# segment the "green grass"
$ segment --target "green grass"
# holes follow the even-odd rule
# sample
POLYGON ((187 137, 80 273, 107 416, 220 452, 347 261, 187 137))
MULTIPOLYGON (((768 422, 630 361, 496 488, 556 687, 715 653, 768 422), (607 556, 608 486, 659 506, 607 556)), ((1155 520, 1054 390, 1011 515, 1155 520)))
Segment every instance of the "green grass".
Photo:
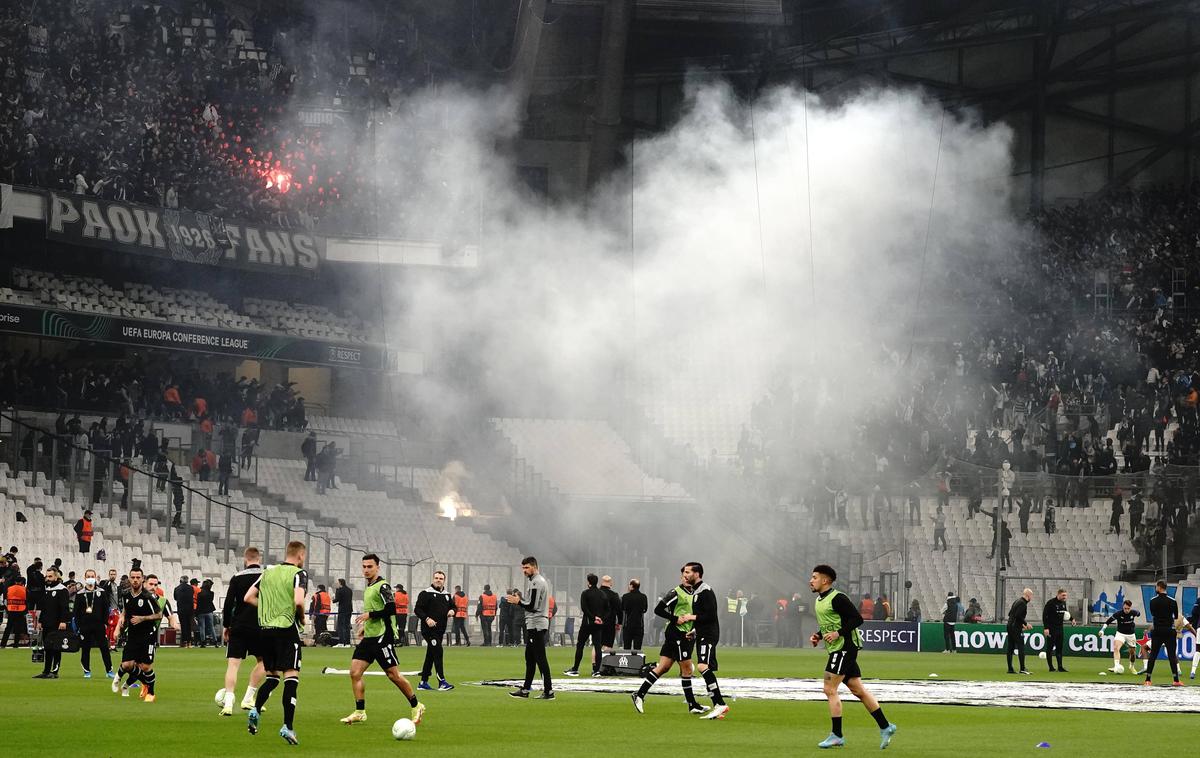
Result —
MULTIPOLYGON (((350 649, 306 649, 296 725, 301 744, 290 748, 277 735, 281 712, 278 690, 273 697, 258 737, 247 735, 243 711, 231 718, 218 718, 211 698, 222 683, 224 661, 221 651, 162 649, 157 664, 159 701, 151 705, 113 695, 104 676, 83 681, 77 656, 66 656, 59 681, 30 680, 40 669, 29 662, 29 651, 0 650, 0 681, 5 682, 4 735, 7 756, 111 756, 149 749, 159 756, 316 754, 369 756, 411 753, 444 756, 499 754, 548 756, 678 754, 681 741, 689 743, 688 756, 824 754, 814 747, 830 730, 825 703, 739 700, 724 722, 703 722, 687 715, 667 697, 650 697, 646 715, 637 715, 624 695, 563 692, 555 702, 513 700, 499 688, 470 685, 483 679, 510 678, 524 673, 521 649, 447 649, 447 671, 458 686, 453 692, 420 693, 429 710, 414 742, 398 743, 390 738, 390 723, 408 712, 403 696, 382 677, 367 677, 368 723, 347 728, 337 722, 354 708, 348 679, 318 674, 322 666, 348 667, 350 649)), ((1196 715, 885 704, 886 715, 901 728, 888 754, 933 756, 1053 754, 1091 757, 1128 755, 1131 740, 1154 738, 1145 744, 1159 754, 1192 748, 1196 715), (1052 744, 1052 752, 1033 748, 1043 740, 1052 744)), ((912 679, 937 671, 943 679, 1004 679, 1002 656, 885 653, 866 653, 859 659, 868 677, 912 679)), ((817 650, 722 649, 721 676, 818 677, 825 659, 817 650)), ((877 752, 878 730, 863 709, 846 694, 845 731, 849 744, 842 752, 877 752)), ((1097 681, 1104 659, 1069 659, 1070 681, 1097 681)), ((411 647, 400 650, 401 670, 419 669, 422 651, 411 647)), ((570 662, 570 651, 556 647, 549 655, 556 678, 570 662)), ((244 690, 247 665, 239 682, 238 699, 244 690)))

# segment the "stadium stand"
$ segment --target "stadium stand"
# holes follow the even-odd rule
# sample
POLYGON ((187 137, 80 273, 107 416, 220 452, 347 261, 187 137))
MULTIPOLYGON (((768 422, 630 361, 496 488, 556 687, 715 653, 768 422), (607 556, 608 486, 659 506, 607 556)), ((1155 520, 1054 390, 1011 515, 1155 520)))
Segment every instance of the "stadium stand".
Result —
POLYGON ((614 498, 641 500, 668 499, 683 500, 691 497, 680 485, 647 474, 634 461, 629 447, 606 422, 593 420, 497 418, 492 420, 494 427, 516 447, 516 456, 523 459, 565 495, 580 498, 614 498))
POLYGON ((340 316, 325 307, 249 298, 244 302, 245 313, 238 313, 227 304, 202 291, 154 287, 144 284, 126 282, 122 288, 113 287, 99 278, 59 275, 23 269, 13 269, 13 287, 0 290, 0 302, 43 306, 72 311, 231 329, 290 334, 312 338, 364 343, 374 341, 378 334, 377 329, 356 316, 340 316))

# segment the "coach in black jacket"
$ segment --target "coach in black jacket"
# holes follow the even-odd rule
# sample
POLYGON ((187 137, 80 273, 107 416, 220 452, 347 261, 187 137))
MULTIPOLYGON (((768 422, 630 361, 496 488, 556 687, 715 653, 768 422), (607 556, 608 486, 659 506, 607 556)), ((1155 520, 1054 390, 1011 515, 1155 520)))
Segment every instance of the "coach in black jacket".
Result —
POLYGON ((413 611, 419 620, 419 627, 426 646, 426 653, 421 672, 421 682, 418 689, 433 690, 427 681, 435 669, 439 679, 439 690, 449 690, 454 688, 447 681, 444 673, 443 654, 444 637, 448 620, 454 613, 454 606, 450 593, 445 590, 446 575, 440 571, 435 571, 432 577, 431 585, 421 590, 414 605, 413 611))
POLYGON ((621 599, 622 616, 623 620, 622 629, 622 648, 628 650, 641 650, 644 632, 644 618, 648 608, 648 602, 645 594, 640 592, 640 582, 636 578, 629 582, 629 590, 621 599))
POLYGON ((580 595, 580 606, 582 618, 582 625, 576 636, 576 648, 574 662, 571 668, 563 672, 569 676, 578 676, 584 648, 590 637, 594 652, 592 670, 593 676, 598 675, 602 657, 603 634, 605 626, 610 620, 613 611, 608 598, 604 591, 598 587, 599 577, 594 574, 587 574, 588 587, 580 595))
POLYGON ((1006 628, 1006 646, 1007 670, 1010 675, 1018 672, 1013 670, 1012 663, 1013 652, 1018 653, 1019 660, 1019 673, 1026 674, 1031 673, 1026 670, 1023 632, 1031 629, 1031 625, 1027 623, 1028 605, 1034 595, 1031 588, 1025 588, 1021 596, 1012 605, 1008 614, 1006 628))
POLYGON ((45 659, 43 672, 32 677, 42 679, 57 679, 62 652, 59 644, 54 644, 60 637, 60 633, 66 631, 70 618, 68 589, 62 583, 60 570, 55 566, 50 566, 45 573, 46 585, 39 604, 40 612, 39 622, 42 630, 42 638, 45 649, 45 659))
POLYGON ((190 647, 192 636, 192 627, 194 615, 194 593, 187 576, 181 576, 180 582, 173 591, 173 597, 180 624, 179 647, 190 647))
POLYGON ((1043 609, 1043 625, 1047 642, 1046 649, 1046 659, 1051 672, 1055 671, 1055 661, 1057 661, 1058 671, 1063 672, 1067 671, 1063 666, 1063 656, 1064 624, 1067 616, 1066 591, 1060 588, 1055 597, 1048 600, 1043 609))
POLYGON ((85 678, 90 678, 90 654, 93 646, 100 650, 106 673, 112 675, 111 656, 106 632, 110 606, 110 594, 107 588, 99 586, 96 571, 89 569, 84 574, 83 587, 77 591, 74 600, 74 616, 77 630, 81 637, 81 662, 85 678))

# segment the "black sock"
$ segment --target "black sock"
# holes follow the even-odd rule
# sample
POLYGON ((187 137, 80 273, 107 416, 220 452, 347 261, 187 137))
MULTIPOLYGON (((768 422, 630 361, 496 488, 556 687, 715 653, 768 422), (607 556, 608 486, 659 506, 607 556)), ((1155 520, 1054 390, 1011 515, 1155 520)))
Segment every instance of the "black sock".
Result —
POLYGON ((414 692, 414 694, 408 697, 408 701, 411 707, 415 708, 418 704, 418 699, 414 692))
POLYGON ((839 717, 831 717, 832 725, 832 733, 838 737, 843 737, 842 728, 842 717, 838 716, 839 717))
POLYGON ((681 681, 684 695, 687 702, 690 706, 698 704, 694 696, 691 677, 681 677, 681 681))
POLYGON ((712 669, 708 669, 702 673, 710 698, 716 706, 723 706, 725 703, 720 691, 717 679, 716 674, 712 669))
POLYGON ((155 691, 156 673, 152 670, 144 672, 141 677, 146 686, 149 695, 154 695, 155 691))
POLYGON ((365 711, 365 699, 356 699, 356 710, 361 711, 365 711))
POLYGON ((882 707, 881 707, 870 713, 877 723, 880 729, 885 729, 890 725, 883 713, 882 707))
POLYGON ((644 697, 656 681, 658 680, 659 676, 653 669, 652 671, 648 672, 637 693, 638 697, 644 697))
POLYGON ((298 677, 288 677, 284 680, 283 689, 283 700, 284 724, 290 731, 292 728, 296 707, 298 686, 299 682, 298 677))
POLYGON ((256 694, 255 703, 255 710, 261 710, 268 700, 270 695, 279 684, 281 679, 276 675, 267 675, 256 694))
POLYGON ((140 670, 136 667, 128 672, 126 682, 124 686, 127 688, 132 686, 139 681, 141 674, 140 670))

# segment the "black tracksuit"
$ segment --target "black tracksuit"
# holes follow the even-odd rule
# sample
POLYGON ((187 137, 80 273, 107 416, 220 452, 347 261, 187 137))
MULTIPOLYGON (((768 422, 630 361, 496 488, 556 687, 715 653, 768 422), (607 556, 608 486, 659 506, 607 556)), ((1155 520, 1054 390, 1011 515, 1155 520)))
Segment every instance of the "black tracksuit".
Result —
POLYGON ((413 610, 419 621, 419 628, 426 645, 426 652, 421 671, 421 682, 426 683, 432 672, 436 670, 439 680, 445 681, 443 661, 443 643, 446 631, 448 616, 454 607, 451 594, 445 590, 438 590, 431 586, 420 591, 413 610), (430 618, 436 623, 431 627, 425 622, 430 618))
POLYGON ((1058 670, 1065 671, 1063 667, 1064 619, 1064 614, 1067 610, 1066 602, 1059 600, 1055 597, 1048 600, 1043 609, 1043 616, 1042 620, 1047 639, 1046 658, 1049 670, 1055 672, 1055 661, 1057 661, 1058 670))
POLYGON ((605 594, 609 604, 609 614, 603 627, 603 646, 610 649, 616 644, 616 628, 621 623, 622 614, 621 597, 609 587, 600 587, 605 594))
POLYGON ((90 654, 93 647, 99 648, 106 672, 112 672, 112 666, 106 630, 110 607, 110 591, 98 586, 95 590, 79 590, 74 599, 74 617, 81 640, 81 663, 84 671, 90 671, 90 654))
POLYGON ((1018 654, 1020 671, 1025 671, 1025 656, 1023 634, 1024 626, 1027 622, 1028 602, 1023 597, 1019 597, 1012 605, 1008 614, 1006 629, 1007 634, 1006 643, 1006 653, 1008 673, 1015 673, 1012 666, 1012 659, 1014 651, 1018 654))
POLYGON ((1179 615, 1177 602, 1164 593, 1157 593, 1149 604, 1148 610, 1152 620, 1151 639, 1146 668, 1146 682, 1151 681, 1154 667, 1160 649, 1165 646, 1174 681, 1179 682, 1179 669, 1176 646, 1176 632, 1174 624, 1179 615))
POLYGON ((629 650, 642 650, 644 630, 644 617, 648 608, 648 601, 646 595, 635 588, 621 597, 622 617, 622 648, 629 650))
POLYGON ((66 587, 60 581, 52 586, 46 587, 41 598, 39 622, 42 629, 42 639, 45 652, 45 660, 43 674, 57 674, 61 660, 61 649, 52 643, 52 639, 59 631, 59 624, 65 625, 70 621, 69 596, 66 587))
POLYGON ((599 670, 602 658, 603 631, 610 618, 612 611, 608 598, 602 589, 592 586, 582 592, 580 598, 580 605, 582 617, 582 625, 576 637, 576 648, 574 660, 571 670, 577 672, 583 656, 583 651, 587 641, 591 640, 595 657, 592 667, 593 674, 599 670), (601 621, 596 624, 596 618, 601 621))
POLYGON ((192 628, 194 616, 194 593, 190 585, 184 581, 175 586, 173 593, 174 603, 180 626, 179 640, 181 645, 185 643, 190 643, 192 636, 192 628))

